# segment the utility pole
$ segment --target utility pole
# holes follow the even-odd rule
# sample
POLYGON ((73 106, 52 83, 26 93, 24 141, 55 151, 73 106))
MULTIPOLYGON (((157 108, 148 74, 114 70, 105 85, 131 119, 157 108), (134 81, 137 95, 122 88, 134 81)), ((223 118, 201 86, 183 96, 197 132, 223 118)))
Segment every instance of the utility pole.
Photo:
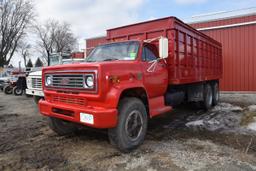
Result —
POLYGON ((21 61, 19 61, 19 72, 21 72, 21 61))

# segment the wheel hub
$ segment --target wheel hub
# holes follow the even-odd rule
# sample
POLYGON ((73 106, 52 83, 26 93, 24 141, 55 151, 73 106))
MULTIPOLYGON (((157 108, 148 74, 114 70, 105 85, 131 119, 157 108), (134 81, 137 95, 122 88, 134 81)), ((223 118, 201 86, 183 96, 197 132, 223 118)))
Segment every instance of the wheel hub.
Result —
POLYGON ((133 111, 128 115, 125 126, 126 135, 133 141, 137 140, 140 136, 143 128, 143 121, 142 116, 140 112, 136 110, 133 111))
POLYGON ((18 95, 19 94, 21 93, 21 89, 17 89, 16 91, 18 95))

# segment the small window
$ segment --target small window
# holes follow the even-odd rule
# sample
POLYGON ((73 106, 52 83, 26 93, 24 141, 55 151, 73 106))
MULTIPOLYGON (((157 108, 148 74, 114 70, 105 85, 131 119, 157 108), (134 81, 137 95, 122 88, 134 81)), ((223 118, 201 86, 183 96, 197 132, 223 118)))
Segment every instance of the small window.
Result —
POLYGON ((150 61, 158 59, 157 58, 156 53, 155 55, 154 51, 151 50, 152 48, 148 46, 144 46, 142 54, 142 60, 145 61, 150 61))

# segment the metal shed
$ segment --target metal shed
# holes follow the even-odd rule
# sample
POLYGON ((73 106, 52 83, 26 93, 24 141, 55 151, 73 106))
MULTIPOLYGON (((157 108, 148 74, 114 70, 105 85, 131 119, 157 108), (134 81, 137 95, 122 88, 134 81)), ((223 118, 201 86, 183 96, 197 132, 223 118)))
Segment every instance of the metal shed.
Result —
POLYGON ((255 94, 256 88, 256 8, 248 8, 250 9, 234 10, 235 11, 221 12, 213 13, 195 16, 190 19, 187 23, 218 41, 222 43, 223 49, 223 77, 221 81, 221 90, 224 91, 249 92, 254 92, 255 94))

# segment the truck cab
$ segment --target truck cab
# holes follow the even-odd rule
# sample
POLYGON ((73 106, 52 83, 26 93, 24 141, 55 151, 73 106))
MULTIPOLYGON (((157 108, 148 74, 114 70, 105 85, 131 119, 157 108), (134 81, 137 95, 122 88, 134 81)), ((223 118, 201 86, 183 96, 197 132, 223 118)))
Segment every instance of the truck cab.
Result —
POLYGON ((51 129, 60 135, 64 135, 73 132, 77 129, 77 125, 81 125, 101 129, 108 129, 108 135, 111 143, 123 152, 128 152, 142 144, 147 131, 148 119, 161 114, 171 111, 174 105, 184 101, 189 102, 194 101, 202 103, 207 110, 217 101, 218 87, 218 81, 221 75, 221 62, 221 45, 217 42, 190 27, 174 17, 167 18, 116 28, 108 30, 107 37, 108 43, 96 47, 89 55, 84 63, 53 66, 44 68, 42 74, 42 82, 45 99, 39 102, 40 113, 49 118, 49 125, 51 129), (210 55, 207 59, 209 63, 208 70, 203 70, 204 66, 201 60, 205 61, 204 57, 197 57, 203 51, 210 55), (211 51, 206 50, 198 46, 199 39, 211 49, 211 51), (187 50, 190 47, 199 53, 191 55, 187 50), (195 64, 200 61, 200 66, 195 64), (190 38, 191 42, 185 41, 190 38), (195 38, 195 43, 191 40, 195 38), (187 31, 186 35, 183 33, 187 31))

